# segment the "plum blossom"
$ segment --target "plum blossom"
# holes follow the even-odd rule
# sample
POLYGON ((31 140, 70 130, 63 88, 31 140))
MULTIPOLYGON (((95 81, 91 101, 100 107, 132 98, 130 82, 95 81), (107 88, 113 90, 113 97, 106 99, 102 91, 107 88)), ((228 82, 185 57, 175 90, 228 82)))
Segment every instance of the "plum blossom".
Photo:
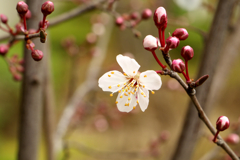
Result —
POLYGON ((126 56, 124 56, 120 54, 116 58, 117 61, 120 66, 123 70, 124 74, 116 70, 110 71, 106 73, 101 77, 100 78, 98 82, 100 89, 101 87, 103 91, 113 92, 109 95, 113 97, 113 93, 118 92, 118 95, 116 100, 117 108, 122 112, 130 112, 133 108, 134 110, 138 103, 140 107, 143 112, 147 109, 149 102, 149 91, 151 91, 154 95, 154 93, 155 92, 151 90, 157 90, 161 88, 162 82, 160 77, 155 71, 151 70, 146 71, 142 73, 138 72, 140 65, 133 59, 126 56))

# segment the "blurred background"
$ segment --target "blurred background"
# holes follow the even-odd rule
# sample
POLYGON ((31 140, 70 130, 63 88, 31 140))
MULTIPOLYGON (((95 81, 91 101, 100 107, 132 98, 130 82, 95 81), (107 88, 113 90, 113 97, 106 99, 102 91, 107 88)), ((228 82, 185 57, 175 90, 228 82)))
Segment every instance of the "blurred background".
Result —
MULTIPOLYGON (((96 78, 93 84, 94 88, 86 94, 77 108, 64 138, 65 144, 62 152, 58 155, 58 159, 83 160, 108 159, 158 159, 165 160, 171 158, 177 143, 188 105, 190 99, 179 84, 168 76, 161 76, 163 84, 160 90, 150 95, 150 102, 147 110, 143 113, 139 107, 129 113, 122 113, 118 111, 115 102, 117 96, 110 97, 108 93, 104 92, 98 87, 96 78)), ((78 86, 86 80, 92 59, 98 55, 99 41, 103 41, 107 43, 105 59, 99 67, 98 78, 106 72, 113 69, 121 70, 116 61, 116 55, 121 54, 134 57, 141 66, 140 71, 151 70, 161 70, 151 54, 142 47, 142 39, 149 34, 157 36, 158 32, 152 19, 143 20, 133 29, 124 29, 116 25, 113 14, 100 9, 96 10, 47 29, 48 36, 47 43, 50 47, 52 84, 53 84, 55 105, 53 115, 55 130, 59 120, 69 100, 78 86), (104 40, 106 32, 110 32, 110 39, 104 40)), ((189 69, 190 77, 195 79, 198 71, 206 35, 210 29, 218 0, 195 0, 191 1, 183 0, 150 0, 131 0, 127 1, 118 0, 115 10, 120 14, 130 14, 134 12, 141 14, 144 9, 148 8, 153 11, 160 6, 166 8, 169 22, 165 34, 165 38, 177 28, 183 27, 188 30, 189 36, 185 41, 181 41, 179 47, 170 52, 172 59, 181 58, 181 48, 186 45, 190 45, 194 50, 194 57, 189 63, 189 69)), ((0 57, 0 156, 0 160, 11 160, 16 159, 18 140, 19 106, 21 94, 21 83, 14 80, 4 59, 0 57)), ((239 122, 240 104, 239 96, 240 92, 240 60, 238 52, 236 57, 226 75, 224 84, 218 85, 220 89, 212 103, 213 107, 209 115, 210 120, 214 125, 217 118, 222 115, 228 116, 231 123, 230 129, 220 134, 225 137, 234 131, 239 122)), ((211 134, 204 125, 202 133, 194 150, 193 159, 199 159, 216 147, 211 141, 211 134)), ((9 16, 9 25, 13 27, 20 20, 15 9, 18 0, 1 0, 0 13, 9 16)), ((48 17, 49 21, 58 15, 74 8, 87 2, 75 0, 53 0, 55 7, 54 13, 48 17)), ((19 42, 9 49, 8 57, 16 54, 22 57, 23 43, 19 42)), ((46 160, 44 134, 42 134, 39 152, 39 160, 46 160)), ((220 150, 216 155, 216 159, 225 159, 227 154, 220 150)), ((234 150, 239 151, 239 144, 231 145, 234 150)), ((0 31, 0 36, 5 36, 6 32, 0 31)), ((159 50, 160 61, 164 62, 159 50)))

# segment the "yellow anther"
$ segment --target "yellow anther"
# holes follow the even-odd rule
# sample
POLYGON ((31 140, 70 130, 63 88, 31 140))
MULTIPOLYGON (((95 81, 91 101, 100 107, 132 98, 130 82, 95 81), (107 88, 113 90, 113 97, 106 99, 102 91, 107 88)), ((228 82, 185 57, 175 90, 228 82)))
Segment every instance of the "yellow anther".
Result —
POLYGON ((141 95, 144 95, 143 91, 142 93, 141 91, 141 95))
POLYGON ((134 90, 137 91, 137 89, 134 90))
POLYGON ((120 84, 118 84, 117 87, 120 87, 120 84))
POLYGON ((118 101, 116 101, 115 104, 118 104, 118 101))
POLYGON ((111 89, 113 87, 110 86, 107 88, 111 89))
POLYGON ((126 85, 126 83, 123 84, 126 85))
POLYGON ((138 103, 139 103, 138 99, 137 102, 138 103))
POLYGON ((145 88, 145 85, 141 86, 144 88, 145 88))
POLYGON ((132 72, 135 73, 135 71, 132 72))
POLYGON ((128 92, 129 96, 131 92, 128 92))
POLYGON ((111 75, 108 75, 108 77, 111 77, 111 75))
POLYGON ((111 98, 113 95, 114 94, 110 94, 111 98))
POLYGON ((114 74, 114 72, 111 72, 111 74, 114 74))
POLYGON ((135 105, 133 108, 134 109, 136 109, 135 105))
POLYGON ((147 77, 147 75, 144 75, 144 77, 147 77))
POLYGON ((124 94, 125 96, 129 96, 125 93, 124 94))
POLYGON ((119 90, 118 93, 121 93, 121 90, 119 90))
POLYGON ((121 99, 123 96, 120 96, 121 99))
POLYGON ((133 87, 133 84, 130 86, 133 87))
POLYGON ((146 95, 143 96, 146 97, 146 95))
POLYGON ((136 85, 137 89, 139 86, 140 85, 136 85))
POLYGON ((130 96, 128 99, 129 100, 131 100, 130 96))
POLYGON ((132 95, 133 94, 135 93, 131 91, 132 95))
POLYGON ((127 106, 127 103, 124 105, 127 106))
POLYGON ((126 76, 128 74, 124 73, 122 73, 126 76))
POLYGON ((150 92, 153 94, 155 94, 155 92, 153 91, 150 92))

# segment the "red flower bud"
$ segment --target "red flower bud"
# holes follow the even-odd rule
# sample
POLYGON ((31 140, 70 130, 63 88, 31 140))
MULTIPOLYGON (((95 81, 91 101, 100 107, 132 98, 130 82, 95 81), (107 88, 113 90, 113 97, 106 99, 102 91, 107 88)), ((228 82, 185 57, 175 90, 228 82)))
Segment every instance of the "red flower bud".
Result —
POLYGON ((181 59, 177 59, 172 61, 172 67, 171 65, 172 70, 176 72, 181 73, 185 70, 185 64, 181 59))
POLYGON ((1 14, 0 17, 2 23, 6 24, 8 20, 7 16, 3 14, 1 14))
POLYGON ((178 47, 179 43, 179 39, 176 37, 170 37, 166 39, 166 41, 167 47, 173 49, 178 47))
POLYGON ((130 18, 134 20, 140 19, 139 18, 140 16, 138 12, 133 12, 132 14, 131 12, 130 18))
POLYGON ((25 16, 26 16, 26 19, 30 19, 31 17, 31 12, 32 11, 28 10, 25 16))
POLYGON ((9 46, 5 44, 1 44, 0 47, 0 55, 4 55, 2 56, 6 55, 7 51, 8 53, 9 47, 9 46))
POLYGON ((152 36, 153 35, 148 35, 144 38, 143 43, 143 47, 147 50, 149 51, 153 51, 157 49, 159 45, 158 39, 152 36))
POLYGON ((217 119, 216 124, 216 129, 219 131, 223 131, 227 129, 229 127, 230 123, 229 119, 225 116, 221 116, 217 119))
POLYGON ((226 142, 230 144, 238 144, 239 142, 239 136, 237 134, 233 133, 229 135, 225 138, 225 140, 226 142))
POLYGON ((46 16, 50 14, 54 11, 54 6, 53 2, 49 1, 46 1, 46 2, 42 4, 41 10, 44 16, 46 16))
POLYGON ((28 11, 28 6, 25 2, 21 1, 17 3, 16 9, 20 16, 21 16, 25 15, 28 11))
POLYGON ((162 7, 160 7, 156 9, 154 13, 153 19, 157 28, 164 30, 165 30, 165 29, 167 26, 167 17, 166 10, 162 7))
POLYGON ((184 40, 188 38, 188 33, 186 29, 184 28, 179 28, 175 30, 172 34, 172 36, 176 37, 180 40, 184 40))
POLYGON ((35 50, 31 52, 32 58, 36 61, 40 61, 43 57, 43 52, 39 50, 35 50))
POLYGON ((13 79, 16 81, 21 81, 22 79, 22 75, 18 73, 16 73, 13 75, 13 79))
POLYGON ((152 11, 151 10, 147 8, 148 9, 145 9, 142 13, 142 19, 147 19, 151 17, 152 15, 152 11))
POLYGON ((124 18, 120 16, 121 17, 117 17, 115 21, 116 25, 121 26, 124 22, 124 18))
POLYGON ((188 46, 184 46, 181 50, 181 55, 185 60, 186 61, 191 60, 193 57, 194 55, 194 51, 193 50, 190 46, 186 45, 188 46))

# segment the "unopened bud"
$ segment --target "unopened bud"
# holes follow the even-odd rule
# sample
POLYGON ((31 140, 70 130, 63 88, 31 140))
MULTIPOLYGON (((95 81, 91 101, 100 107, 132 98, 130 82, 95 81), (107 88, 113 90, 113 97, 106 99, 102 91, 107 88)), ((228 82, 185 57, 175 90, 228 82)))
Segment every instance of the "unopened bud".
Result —
POLYGON ((21 81, 22 79, 22 75, 18 73, 16 73, 13 75, 13 79, 16 81, 21 81))
POLYGON ((17 3, 16 9, 20 16, 21 16, 25 15, 28 11, 28 6, 25 2, 21 1, 17 3))
POLYGON ((134 20, 136 20, 140 18, 140 16, 138 12, 133 12, 132 14, 131 12, 130 18, 134 20))
POLYGON ((31 12, 32 11, 28 10, 25 16, 27 18, 25 19, 30 19, 31 17, 31 12))
POLYGON ((233 133, 229 135, 225 138, 225 141, 230 144, 238 144, 239 142, 239 135, 238 135, 234 133, 233 133))
POLYGON ((166 39, 166 43, 168 47, 169 48, 173 49, 178 47, 179 43, 179 39, 176 37, 169 37, 166 39))
POLYGON ((185 64, 181 59, 177 59, 172 61, 172 67, 171 65, 172 70, 176 72, 181 73, 185 70, 185 64))
POLYGON ((6 55, 7 51, 8 53, 9 47, 9 46, 5 44, 1 44, 0 47, 0 55, 4 55, 2 56, 6 55))
POLYGON ((152 15, 152 11, 151 10, 147 8, 148 9, 145 9, 142 13, 142 19, 146 19, 145 20, 151 17, 152 15))
POLYGON ((31 52, 32 58, 36 61, 40 61, 43 57, 43 52, 39 50, 35 50, 31 52))
POLYGON ((116 25, 121 26, 124 22, 124 18, 120 16, 121 17, 117 17, 115 21, 116 25))
POLYGON ((153 35, 148 35, 144 38, 143 42, 143 46, 146 50, 151 51, 153 51, 157 49, 159 45, 157 44, 159 44, 158 39, 152 36, 153 35))
POLYGON ((50 14, 54 11, 54 6, 53 2, 49 1, 46 1, 46 2, 42 4, 41 10, 44 16, 46 16, 50 14))
POLYGON ((191 60, 193 58, 194 54, 194 52, 192 48, 188 45, 186 46, 184 46, 181 50, 181 55, 185 60, 186 61, 191 60))
POLYGON ((8 20, 7 16, 3 14, 1 14, 0 17, 2 23, 6 24, 8 20))
POLYGON ((180 40, 184 40, 188 38, 188 33, 186 29, 184 28, 177 28, 172 34, 172 36, 176 37, 180 40))
POLYGON ((164 30, 165 30, 165 29, 167 26, 167 16, 165 8, 161 7, 160 7, 156 9, 154 13, 153 19, 157 28, 164 30))
POLYGON ((216 129, 219 131, 223 131, 227 129, 229 127, 230 123, 229 119, 225 116, 221 116, 217 119, 216 124, 216 129))

